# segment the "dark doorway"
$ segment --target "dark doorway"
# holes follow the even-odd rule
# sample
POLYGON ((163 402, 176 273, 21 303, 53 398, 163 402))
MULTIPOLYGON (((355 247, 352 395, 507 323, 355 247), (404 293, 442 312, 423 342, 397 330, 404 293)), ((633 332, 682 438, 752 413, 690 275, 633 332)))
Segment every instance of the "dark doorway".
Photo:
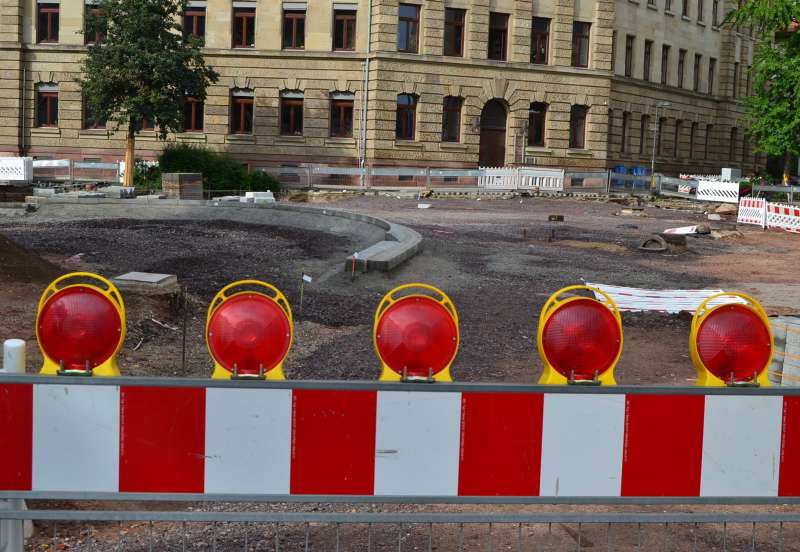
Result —
POLYGON ((505 162, 506 123, 507 115, 505 106, 501 101, 494 99, 486 103, 481 114, 481 128, 479 162, 480 167, 497 167, 504 166, 505 162))

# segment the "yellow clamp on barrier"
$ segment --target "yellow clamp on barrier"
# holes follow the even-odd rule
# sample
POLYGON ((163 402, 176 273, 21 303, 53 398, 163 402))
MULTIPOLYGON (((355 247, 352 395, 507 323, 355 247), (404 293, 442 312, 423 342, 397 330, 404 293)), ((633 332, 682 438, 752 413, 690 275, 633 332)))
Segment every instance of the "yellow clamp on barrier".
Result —
POLYGON ((548 385, 580 384, 615 385, 614 370, 619 360, 623 347, 623 333, 620 313, 613 299, 603 291, 586 285, 574 285, 563 288, 551 295, 540 312, 537 334, 538 350, 545 368, 538 383, 548 385), (554 317, 557 313, 566 317, 565 313, 576 308, 581 308, 581 315, 586 317, 582 326, 578 320, 563 321, 554 317), (561 297, 567 293, 581 290, 599 294, 606 301, 599 301, 593 297, 579 296, 561 297), (569 334, 570 325, 575 334, 569 334), (545 331, 552 332, 545 336, 545 331))
POLYGON ((293 343, 293 317, 289 302, 281 291, 271 284, 258 280, 242 280, 227 285, 217 293, 208 308, 205 331, 206 345, 214 362, 213 379, 248 379, 285 380, 283 366, 293 343), (236 288, 246 288, 233 293, 229 293, 236 288), (228 319, 223 319, 223 313, 228 319))
POLYGON ((769 318, 759 302, 748 295, 737 292, 723 292, 709 297, 700 304, 692 320, 689 344, 691 359, 697 372, 697 385, 714 387, 731 386, 770 386, 768 374, 774 353, 774 339, 769 318), (706 323, 716 318, 732 314, 737 316, 726 321, 718 320, 717 327, 711 329, 707 339, 700 334, 706 323), (741 352, 754 364, 750 366, 743 365, 741 352), (705 363, 703 359, 704 354, 700 349, 707 345, 709 350, 705 363), (720 303, 720 299, 726 297, 734 300, 720 303))
POLYGON ((409 381, 452 382, 451 366, 457 354, 460 342, 459 321, 455 305, 443 291, 433 286, 420 283, 411 283, 396 287, 384 296, 375 313, 373 329, 373 344, 381 365, 380 381, 409 381))
POLYGON ((86 272, 74 272, 59 277, 44 290, 38 303, 36 325, 36 338, 45 361, 40 373, 44 375, 77 375, 114 377, 120 375, 117 359, 117 355, 125 339, 126 321, 124 302, 118 289, 107 279, 97 274, 86 272))

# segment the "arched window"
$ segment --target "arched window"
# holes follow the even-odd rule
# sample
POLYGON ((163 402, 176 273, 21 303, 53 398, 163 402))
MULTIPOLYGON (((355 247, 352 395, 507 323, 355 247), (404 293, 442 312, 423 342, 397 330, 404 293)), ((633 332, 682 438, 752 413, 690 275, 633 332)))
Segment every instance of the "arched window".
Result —
POLYGON ((546 118, 548 106, 546 103, 538 102, 530 103, 529 113, 528 146, 537 147, 545 147, 545 138, 546 118))
POLYGON ((405 93, 397 95, 396 128, 396 138, 402 140, 415 140, 415 123, 416 109, 418 98, 414 95, 405 93))
POLYGON ((448 96, 444 98, 443 105, 442 134, 441 138, 443 142, 460 142, 460 131, 461 111, 463 102, 462 98, 453 96, 448 96))
POLYGON ((585 149, 585 130, 588 107, 581 105, 573 105, 570 112, 570 124, 569 147, 575 149, 585 149))

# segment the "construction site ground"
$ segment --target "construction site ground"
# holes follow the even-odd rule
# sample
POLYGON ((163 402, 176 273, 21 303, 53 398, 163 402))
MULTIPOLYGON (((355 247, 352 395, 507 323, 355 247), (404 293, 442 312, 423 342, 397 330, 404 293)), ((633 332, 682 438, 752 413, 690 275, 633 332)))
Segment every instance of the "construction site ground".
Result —
MULTIPOLYGON (((219 221, 170 221, 131 219, 62 221, 31 216, 0 219, 0 340, 14 337, 28 340, 28 372, 37 372, 42 358, 35 344, 34 324, 39 296, 51 278, 68 271, 92 271, 111 277, 131 271, 176 274, 184 297, 125 294, 128 332, 119 360, 123 374, 133 376, 207 377, 212 368, 203 337, 207 305, 220 287, 240 278, 257 278, 273 283, 287 295, 295 312, 295 343, 284 367, 290 379, 375 380, 379 371, 372 343, 373 313, 383 295, 396 285, 419 281, 440 287, 453 299, 460 316, 461 344, 452 375, 460 381, 536 383, 542 367, 536 348, 536 327, 539 311, 551 292, 582 281, 647 288, 715 288, 753 293, 772 314, 800 313, 800 283, 796 282, 800 236, 742 226, 722 237, 689 237, 686 253, 651 253, 637 249, 643 238, 667 228, 702 223, 727 231, 735 229, 735 213, 710 222, 706 211, 713 206, 674 201, 648 203, 639 211, 622 201, 536 198, 486 199, 425 199, 333 194, 321 199, 323 205, 373 215, 411 227, 424 236, 424 251, 390 273, 351 274, 344 271, 344 259, 356 248, 348 239, 317 231, 219 221), (299 303, 301 274, 315 278, 305 285, 303 304, 299 303), (565 222, 548 222, 549 215, 563 215, 565 222)), ((692 385, 695 378, 688 351, 690 316, 653 313, 623 313, 625 346, 616 374, 621 384, 692 385)), ((116 524, 62 526, 66 546, 76 550, 107 550, 119 537, 116 524)), ((147 550, 148 526, 125 524, 126 550, 147 550)), ((482 511, 609 511, 609 507, 484 507, 482 511)), ((575 549, 574 527, 558 527, 550 550, 575 549)), ((210 549, 209 525, 190 528, 191 549, 210 549)), ((243 526, 229 525, 230 539, 218 543, 217 550, 241 550, 243 526)), ((702 530, 700 550, 719 550, 721 528, 702 530)), ((33 550, 49 544, 53 528, 47 523, 29 543, 33 550)), ((690 527, 675 531, 672 550, 689 550, 690 527)), ((750 527, 728 528, 727 539, 749 544, 750 527)), ((296 505, 236 505, 247 510, 297 509, 296 505)), ((259 533, 260 550, 275 546, 268 527, 259 533)), ((320 510, 376 510, 372 507, 316 505, 320 510)), ((636 528, 620 528, 619 539, 635 542, 636 528)), ((676 507, 624 507, 629 511, 673 511, 676 507)), ((782 550, 800 550, 795 529, 782 550)), ((161 535, 181 533, 180 525, 162 526, 161 535)), ((485 550, 481 536, 464 550, 485 550)), ((777 550, 777 541, 772 538, 757 550, 777 550)), ((452 527, 443 533, 445 541, 455 539, 452 527)), ((165 505, 135 504, 126 507, 161 508, 165 505)), ((450 506, 447 511, 466 511, 468 506, 450 506)), ((727 511, 749 510, 743 506, 723 508, 727 511)), ((721 510, 697 506, 691 511, 721 510)), ((351 538, 364 544, 365 534, 351 538)), ((412 531, 407 540, 422 538, 412 531)), ((408 511, 410 505, 389 507, 408 511)), ((49 503, 47 507, 73 507, 49 503)), ((452 549, 439 543, 437 550, 452 549)))

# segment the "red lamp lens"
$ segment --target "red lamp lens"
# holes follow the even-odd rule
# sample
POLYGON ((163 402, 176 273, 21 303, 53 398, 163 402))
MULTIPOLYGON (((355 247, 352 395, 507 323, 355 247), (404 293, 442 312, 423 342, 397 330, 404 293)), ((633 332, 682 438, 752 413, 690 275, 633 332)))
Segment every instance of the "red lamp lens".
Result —
POLYGON ((76 286, 64 289, 51 296, 44 304, 39 317, 38 333, 40 344, 47 356, 57 363, 63 363, 64 370, 84 370, 88 361, 91 368, 96 367, 111 358, 117 348, 122 333, 122 322, 119 313, 108 297, 90 287, 76 286))
POLYGON ((743 305, 725 305, 715 309, 704 318, 698 330, 696 340, 697 351, 704 366, 715 376, 725 381, 730 381, 732 373, 734 382, 750 381, 765 368, 771 354, 771 342, 768 330, 758 315, 751 309, 743 305))
POLYGON ((399 300, 384 311, 380 318, 377 326, 376 339, 379 355, 388 367, 400 375, 405 371, 408 377, 426 377, 437 374, 448 366, 456 354, 458 333, 455 321, 450 311, 433 299, 426 297, 407 297, 399 300))
POLYGON ((265 373, 273 369, 283 360, 289 349, 291 342, 291 329, 288 317, 279 305, 263 295, 255 293, 247 293, 232 297, 217 308, 212 315, 208 327, 208 343, 213 358, 227 370, 232 371, 235 363, 239 374, 246 375, 257 375, 261 365, 265 373))
POLYGON ((615 361, 621 348, 621 331, 614 315, 606 306, 592 299, 580 298, 557 307, 547 320, 543 329, 542 338, 543 351, 551 366, 564 377, 576 380, 590 380, 609 369, 615 361))

